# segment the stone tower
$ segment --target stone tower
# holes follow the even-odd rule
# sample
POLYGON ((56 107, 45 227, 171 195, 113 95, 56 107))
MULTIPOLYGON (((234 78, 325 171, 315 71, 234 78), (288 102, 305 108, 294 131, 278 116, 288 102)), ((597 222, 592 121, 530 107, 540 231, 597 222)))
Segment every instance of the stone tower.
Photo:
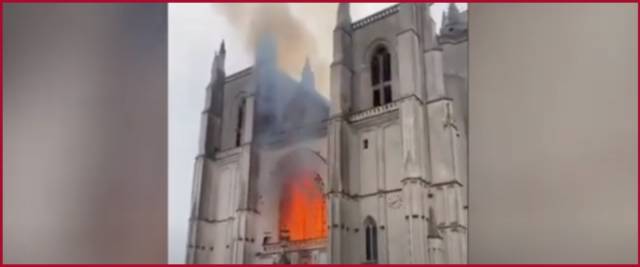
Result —
MULTIPOLYGON (((444 45, 456 46, 458 41, 466 43, 466 21, 454 5, 450 6, 445 26, 455 29, 438 38, 427 4, 399 4, 356 22, 351 22, 348 3, 340 3, 338 9, 337 22, 334 31, 334 59, 331 65, 331 118, 328 124, 328 154, 329 180, 326 194, 329 205, 329 258, 331 263, 466 263, 466 206, 465 201, 466 163, 465 98, 460 97, 460 88, 450 88, 445 67, 458 68, 444 63, 444 45)), ((466 93, 466 71, 462 70, 462 84, 466 93)))
POLYGON ((195 160, 187 256, 186 263, 242 263, 247 261, 248 244, 251 239, 249 224, 253 219, 255 212, 251 204, 251 194, 250 163, 252 148, 252 138, 254 98, 252 92, 253 87, 244 85, 238 86, 233 82, 240 77, 248 76, 246 71, 229 76, 225 75, 224 63, 226 55, 224 40, 214 58, 210 82, 206 88, 205 108, 202 114, 199 153, 195 160))

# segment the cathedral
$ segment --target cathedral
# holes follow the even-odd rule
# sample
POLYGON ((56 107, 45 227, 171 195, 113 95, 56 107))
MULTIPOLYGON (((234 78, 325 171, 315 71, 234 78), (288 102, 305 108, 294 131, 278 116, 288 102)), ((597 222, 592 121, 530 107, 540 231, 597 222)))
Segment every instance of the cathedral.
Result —
POLYGON ((330 67, 330 101, 316 92, 313 70, 306 64, 298 81, 277 68, 276 42, 269 37, 262 38, 256 52, 255 64, 249 68, 227 76, 224 65, 226 53, 224 42, 216 53, 201 119, 199 150, 195 163, 187 252, 187 263, 303 264, 308 263, 435 263, 467 263, 467 120, 468 71, 467 64, 467 12, 461 12, 452 3, 443 17, 439 30, 430 14, 430 3, 400 3, 357 21, 351 21, 349 3, 339 3, 333 37, 333 61, 330 67))

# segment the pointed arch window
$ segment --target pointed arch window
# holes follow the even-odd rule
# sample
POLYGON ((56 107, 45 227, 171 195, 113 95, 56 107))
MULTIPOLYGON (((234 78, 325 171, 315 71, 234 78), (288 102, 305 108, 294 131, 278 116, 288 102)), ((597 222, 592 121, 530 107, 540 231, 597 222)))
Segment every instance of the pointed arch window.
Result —
POLYGON ((378 259, 377 231, 377 228, 375 220, 369 216, 365 219, 364 224, 365 233, 366 261, 368 263, 377 263, 378 259))
POLYGON ((235 143, 236 147, 239 147, 242 143, 242 139, 244 128, 244 118, 245 113, 246 99, 243 98, 238 109, 238 113, 236 129, 235 143))
POLYGON ((373 107, 387 104, 392 102, 393 96, 392 98, 391 71, 391 56, 385 46, 381 46, 376 49, 371 61, 370 67, 371 69, 371 81, 373 93, 373 107))

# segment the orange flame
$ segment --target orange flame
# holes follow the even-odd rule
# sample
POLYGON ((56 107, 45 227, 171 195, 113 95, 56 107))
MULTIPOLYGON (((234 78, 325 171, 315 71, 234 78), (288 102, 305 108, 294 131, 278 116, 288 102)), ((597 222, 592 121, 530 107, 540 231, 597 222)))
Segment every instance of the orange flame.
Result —
POLYGON ((316 239, 325 239, 327 235, 326 222, 326 206, 322 190, 313 172, 302 171, 297 173, 285 180, 283 193, 280 204, 280 224, 281 238, 287 238, 292 241, 296 241, 316 239))

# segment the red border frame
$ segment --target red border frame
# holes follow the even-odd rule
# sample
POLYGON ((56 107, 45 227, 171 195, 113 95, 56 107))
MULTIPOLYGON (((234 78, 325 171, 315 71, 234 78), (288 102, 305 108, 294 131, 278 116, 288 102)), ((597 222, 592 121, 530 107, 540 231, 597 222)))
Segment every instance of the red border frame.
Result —
MULTIPOLYGON (((74 0, 62 1, 40 0, 31 1, 13 0, 3 0, 0 4, 0 36, 0 71, 3 71, 3 66, 4 44, 3 40, 4 36, 4 22, 3 18, 4 10, 4 3, 104 3, 139 3, 143 2, 148 3, 200 3, 213 2, 204 0, 178 1, 140 0, 136 1, 116 0, 98 0, 92 1, 74 0)), ((509 1, 487 0, 485 1, 463 1, 467 3, 636 3, 636 9, 640 12, 640 5, 638 1, 628 0, 607 1, 589 0, 584 1, 576 0, 552 1, 545 0, 537 1, 509 1)), ((269 0, 267 1, 246 1, 233 0, 229 1, 212 1, 222 3, 239 3, 244 2, 253 3, 276 2, 305 3, 333 3, 342 1, 314 1, 310 0, 280 1, 269 0)), ((585 265, 594 266, 611 266, 606 264, 499 264, 503 266, 536 266, 540 265, 551 266, 581 266, 585 265)), ((4 112, 3 103, 4 72, 0 79, 1 84, 0 87, 0 113, 4 112)), ((3 189, 4 162, 3 153, 0 157, 0 170, 3 172, 0 175, 0 189, 3 189)), ((3 252, 0 256, 0 263, 3 265, 14 265, 4 263, 4 235, 4 226, 3 231, 0 235, 3 239, 0 249, 3 252)), ((102 265, 106 266, 113 265, 146 265, 150 266, 165 265, 169 264, 79 264, 82 265, 102 265)), ((389 2, 382 0, 375 0, 371 1, 361 0, 349 1, 351 2, 360 3, 389 2)), ((3 124, 0 126, 2 142, 0 148, 3 148, 4 140, 4 115, 3 117, 3 124)), ((348 266, 352 265, 359 266, 367 266, 370 264, 337 264, 333 266, 348 266)), ((466 266, 492 266, 496 264, 463 264, 466 266)), ((404 266, 408 267, 417 265, 405 264, 389 264, 389 266, 404 266)), ((19 264, 23 266, 42 266, 46 264, 19 264)), ((452 1, 434 1, 434 3, 448 3, 452 1)), ((428 265, 431 266, 452 266, 446 264, 428 265)), ((220 264, 217 266, 237 266, 239 265, 220 264)), ((640 109, 638 109, 638 122, 640 125, 640 109)), ((633 266, 640 266, 640 263, 634 264, 623 264, 633 266)), ((3 218, 0 216, 0 225, 3 225, 3 218)), ((407 0, 397 1, 398 2, 413 2, 407 0)), ((638 248, 638 255, 640 255, 640 242, 638 248)), ((640 29, 637 36, 640 42, 640 29)), ((638 231, 638 240, 640 240, 640 231, 638 231)), ((640 191, 640 185, 639 183, 637 192, 640 191)), ((75 264, 59 264, 62 265, 77 265, 75 264)), ((638 144, 638 150, 640 150, 640 141, 638 144)), ((640 200, 638 200, 638 205, 640 208, 640 200)), ((2 205, 0 211, 4 210, 2 205)), ((184 264, 174 264, 178 266, 184 264)), ((640 94, 638 99, 640 103, 640 94)), ((638 162, 640 166, 640 157, 638 162)), ((252 265, 256 267, 261 265, 252 265)), ((278 265, 282 267, 287 265, 278 265)), ((638 73, 640 77, 640 69, 638 73)), ((638 58, 640 61, 640 54, 638 58)))

